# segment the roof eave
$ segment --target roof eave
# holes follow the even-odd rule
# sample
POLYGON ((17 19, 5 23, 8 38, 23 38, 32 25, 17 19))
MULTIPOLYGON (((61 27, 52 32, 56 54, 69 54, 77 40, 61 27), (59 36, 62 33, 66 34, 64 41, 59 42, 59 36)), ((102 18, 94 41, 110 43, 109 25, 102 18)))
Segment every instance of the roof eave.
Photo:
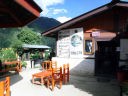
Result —
MULTIPOLYGON (((47 36, 51 33, 56 32, 66 27, 70 26, 79 21, 83 19, 91 16, 97 13, 102 12, 106 10, 108 10, 108 6, 105 6, 109 4, 106 4, 93 10, 83 14, 68 21, 64 23, 63 23, 60 25, 46 31, 47 32, 42 33, 42 35, 47 36)), ((110 7, 110 6, 109 5, 109 7, 110 7)))
POLYGON ((40 12, 42 11, 42 9, 40 9, 38 6, 36 6, 36 4, 34 4, 34 2, 33 3, 34 6, 36 6, 34 9, 31 5, 26 1, 25 0, 15 0, 16 3, 17 3, 33 14, 33 15, 35 15, 36 17, 39 17, 40 16, 40 12), (37 9, 36 7, 38 7, 37 9))
POLYGON ((115 6, 125 6, 126 7, 127 6, 128 8, 128 3, 126 2, 121 1, 119 2, 113 3, 109 3, 95 9, 86 13, 81 15, 66 22, 60 25, 46 31, 47 32, 42 33, 42 35, 47 36, 49 36, 49 34, 54 33, 62 29, 72 25, 77 22, 84 19, 94 15, 97 13, 99 13, 107 10, 115 6))

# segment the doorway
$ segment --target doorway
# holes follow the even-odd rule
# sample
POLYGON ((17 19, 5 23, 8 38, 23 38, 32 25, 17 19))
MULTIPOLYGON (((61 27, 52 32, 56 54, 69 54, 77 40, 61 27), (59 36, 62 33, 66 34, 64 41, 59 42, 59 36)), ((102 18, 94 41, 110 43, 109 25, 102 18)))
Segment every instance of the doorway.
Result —
POLYGON ((95 57, 95 74, 96 76, 111 77, 115 77, 116 75, 117 70, 118 66, 119 56, 119 52, 116 51, 117 45, 115 42, 111 41, 99 41, 97 42, 98 48, 98 50, 95 55, 96 59, 95 57))

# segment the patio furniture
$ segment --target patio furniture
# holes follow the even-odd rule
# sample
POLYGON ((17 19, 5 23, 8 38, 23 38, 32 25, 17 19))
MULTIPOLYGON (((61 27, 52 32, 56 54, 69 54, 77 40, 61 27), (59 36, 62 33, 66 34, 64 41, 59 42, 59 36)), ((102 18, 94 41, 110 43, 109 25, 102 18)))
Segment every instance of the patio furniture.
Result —
POLYGON ((22 68, 21 66, 21 62, 19 61, 6 61, 8 62, 3 62, 2 65, 3 67, 1 71, 0 69, 0 73, 3 72, 13 71, 20 72, 22 68))
POLYGON ((57 62, 55 61, 51 61, 47 60, 43 62, 42 65, 42 69, 45 70, 51 70, 51 72, 53 67, 54 69, 54 71, 57 67, 57 62))
POLYGON ((55 71, 53 67, 52 70, 52 76, 47 77, 47 84, 48 88, 49 88, 51 83, 52 87, 51 90, 53 91, 56 83, 59 83, 59 87, 61 90, 62 84, 62 67, 58 68, 57 67, 55 71))
POLYGON ((57 62, 55 61, 51 61, 51 67, 55 69, 57 68, 57 62))
POLYGON ((44 70, 44 71, 36 73, 32 75, 32 83, 35 84, 44 84, 44 79, 47 77, 52 75, 52 72, 47 70, 44 70), (39 79, 41 80, 36 80, 39 79))
POLYGON ((68 82, 69 82, 69 64, 64 64, 63 67, 63 80, 64 84, 68 82))
POLYGON ((51 69, 51 61, 47 60, 45 61, 43 61, 42 65, 42 69, 45 70, 51 69))
POLYGON ((10 96, 10 77, 6 77, 6 79, 0 82, 0 96, 10 96))

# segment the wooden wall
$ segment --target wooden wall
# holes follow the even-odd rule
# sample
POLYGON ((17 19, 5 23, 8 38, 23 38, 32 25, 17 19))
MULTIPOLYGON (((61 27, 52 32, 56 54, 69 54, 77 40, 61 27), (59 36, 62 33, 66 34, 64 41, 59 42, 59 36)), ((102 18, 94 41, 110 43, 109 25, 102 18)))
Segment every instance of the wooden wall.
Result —
POLYGON ((109 10, 105 12, 100 13, 88 18, 86 18, 86 19, 76 23, 65 29, 76 28, 78 28, 83 27, 84 29, 84 33, 92 32, 93 29, 97 29, 104 30, 108 32, 115 32, 115 33, 124 31, 125 29, 126 23, 128 22, 127 18, 128 20, 128 9, 122 8, 117 7, 119 8, 114 7, 116 8, 114 8, 109 10))

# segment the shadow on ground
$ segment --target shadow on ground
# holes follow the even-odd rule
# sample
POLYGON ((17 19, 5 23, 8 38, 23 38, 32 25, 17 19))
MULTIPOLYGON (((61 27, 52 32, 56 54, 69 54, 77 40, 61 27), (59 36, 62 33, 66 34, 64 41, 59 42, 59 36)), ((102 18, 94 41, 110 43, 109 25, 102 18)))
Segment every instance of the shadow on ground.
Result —
POLYGON ((9 85, 12 85, 22 80, 23 78, 19 73, 15 72, 11 71, 13 72, 7 72, 0 75, 0 81, 5 80, 5 79, 8 75, 10 78, 11 84, 9 85))
POLYGON ((109 79, 109 80, 104 78, 100 79, 102 78, 99 79, 98 77, 90 76, 79 76, 71 75, 70 77, 70 81, 68 85, 73 85, 73 86, 81 91, 88 92, 86 93, 91 94, 87 96, 120 96, 120 89, 119 85, 117 81, 113 79, 109 79))

